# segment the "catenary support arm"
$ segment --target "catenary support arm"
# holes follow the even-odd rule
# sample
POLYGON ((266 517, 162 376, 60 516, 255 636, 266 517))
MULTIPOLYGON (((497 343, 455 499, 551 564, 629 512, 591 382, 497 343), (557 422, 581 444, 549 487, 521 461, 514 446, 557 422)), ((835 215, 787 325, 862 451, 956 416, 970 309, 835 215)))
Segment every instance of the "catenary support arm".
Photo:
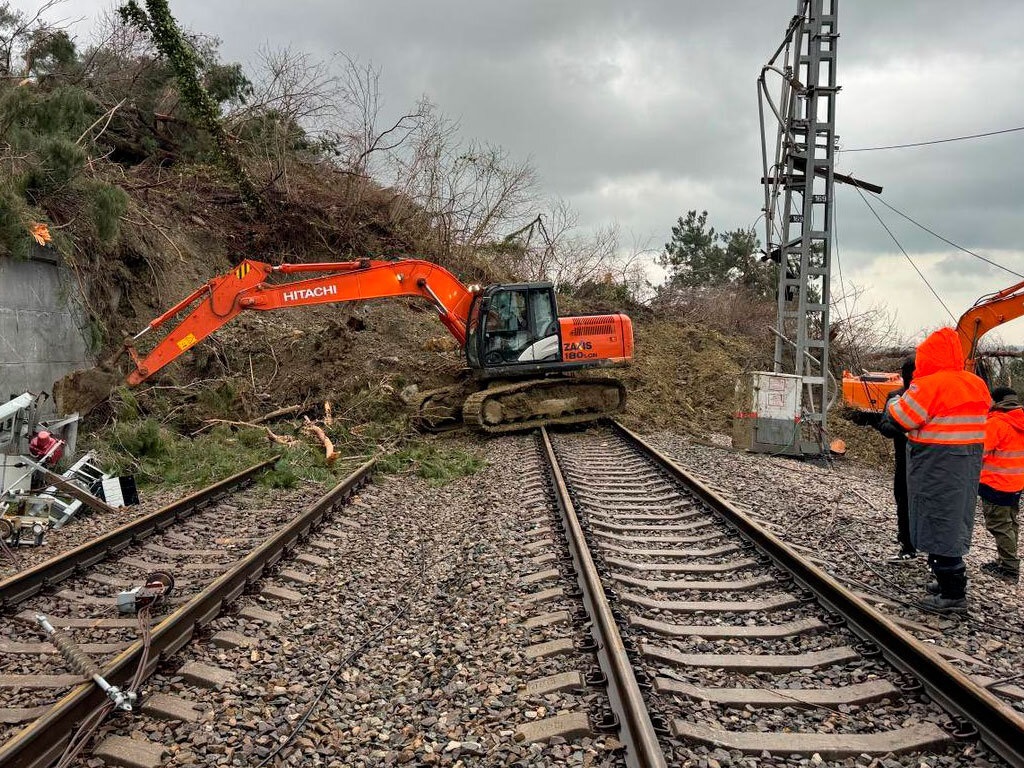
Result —
POLYGON ((270 310, 307 305, 404 296, 422 297, 431 302, 437 310, 441 321, 461 344, 465 342, 466 328, 473 293, 444 268, 426 261, 411 259, 394 261, 367 260, 305 264, 284 264, 276 266, 247 259, 229 273, 215 278, 153 321, 133 339, 162 326, 190 306, 194 308, 141 360, 130 345, 128 351, 136 367, 128 376, 128 383, 133 386, 139 384, 244 310, 270 310), (316 277, 288 283, 272 284, 265 281, 273 274, 327 273, 316 277))

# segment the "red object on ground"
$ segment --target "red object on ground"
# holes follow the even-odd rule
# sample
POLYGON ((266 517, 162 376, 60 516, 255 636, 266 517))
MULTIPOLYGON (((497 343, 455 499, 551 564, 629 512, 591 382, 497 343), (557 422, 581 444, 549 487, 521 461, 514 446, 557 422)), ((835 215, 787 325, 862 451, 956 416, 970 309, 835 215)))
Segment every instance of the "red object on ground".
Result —
POLYGON ((64 442, 52 436, 48 431, 42 430, 32 437, 29 444, 29 451, 36 459, 41 460, 45 457, 45 463, 51 465, 56 465, 58 461, 62 458, 64 449, 64 442))

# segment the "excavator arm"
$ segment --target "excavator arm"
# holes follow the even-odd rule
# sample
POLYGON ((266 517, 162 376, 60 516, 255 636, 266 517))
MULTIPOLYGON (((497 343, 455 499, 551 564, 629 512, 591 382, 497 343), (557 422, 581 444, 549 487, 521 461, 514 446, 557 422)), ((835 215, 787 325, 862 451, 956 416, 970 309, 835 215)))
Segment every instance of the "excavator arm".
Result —
POLYGON ((465 342, 467 322, 474 293, 448 271, 433 263, 416 259, 389 261, 363 259, 359 261, 272 265, 247 259, 230 272, 213 279, 147 325, 132 341, 166 324, 191 307, 189 313, 168 332, 147 355, 140 358, 130 343, 127 348, 135 367, 126 380, 133 386, 142 382, 245 310, 273 310, 308 305, 404 296, 422 297, 434 305, 441 321, 461 344, 465 342), (274 274, 289 275, 304 273, 325 273, 320 276, 292 282, 271 283, 267 280, 274 274))
POLYGON ((961 341, 968 366, 972 368, 977 352, 977 345, 982 336, 998 326, 1024 315, 1024 280, 999 292, 980 298, 975 305, 960 317, 956 329, 961 341))

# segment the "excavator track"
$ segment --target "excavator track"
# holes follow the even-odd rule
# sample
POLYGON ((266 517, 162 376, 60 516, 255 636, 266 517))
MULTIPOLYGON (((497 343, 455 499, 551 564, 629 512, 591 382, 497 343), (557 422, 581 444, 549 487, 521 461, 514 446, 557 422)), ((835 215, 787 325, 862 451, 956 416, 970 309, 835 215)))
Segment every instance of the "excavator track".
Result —
POLYGON ((626 401, 626 388, 620 380, 609 377, 540 379, 493 385, 468 396, 462 408, 463 421, 470 427, 489 433, 504 433, 557 424, 575 424, 599 419, 623 411, 626 401))

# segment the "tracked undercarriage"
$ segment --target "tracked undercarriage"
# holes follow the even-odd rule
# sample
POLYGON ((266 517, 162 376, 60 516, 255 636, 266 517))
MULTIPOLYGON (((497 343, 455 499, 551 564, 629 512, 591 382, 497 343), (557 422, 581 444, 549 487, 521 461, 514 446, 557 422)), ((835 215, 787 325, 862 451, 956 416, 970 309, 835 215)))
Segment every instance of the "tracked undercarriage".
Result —
POLYGON ((529 429, 543 425, 584 423, 621 412, 625 406, 627 390, 620 380, 609 377, 587 377, 582 376, 510 381, 491 381, 481 390, 475 381, 423 393, 415 404, 414 423, 419 429, 436 432, 455 428, 463 424, 488 433, 504 433, 529 429))

